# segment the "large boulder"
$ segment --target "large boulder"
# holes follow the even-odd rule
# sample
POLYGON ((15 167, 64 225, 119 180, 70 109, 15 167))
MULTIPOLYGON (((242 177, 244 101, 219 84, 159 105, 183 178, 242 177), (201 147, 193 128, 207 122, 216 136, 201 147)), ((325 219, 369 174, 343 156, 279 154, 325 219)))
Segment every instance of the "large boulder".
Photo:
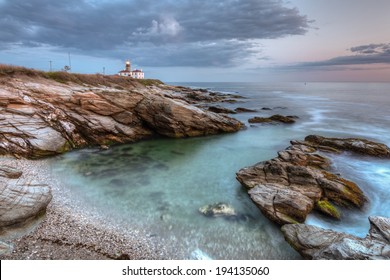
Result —
POLYGON ((221 133, 222 132, 233 132, 239 130, 241 126, 240 122, 234 119, 211 112, 207 112, 178 100, 172 100, 156 95, 145 97, 141 102, 140 101, 135 109, 137 114, 147 125, 158 133, 165 136, 177 138, 181 137, 198 136, 221 133))
POLYGON ((6 174, 0 174, 0 232, 3 227, 13 226, 27 222, 37 217, 45 212, 47 206, 52 198, 50 187, 43 184, 35 183, 30 179, 19 178, 21 176, 20 172, 10 167, 0 167, 0 170, 7 170, 6 174), (16 177, 15 174, 19 174, 18 179, 9 179, 13 177, 16 177))
POLYGON ((365 238, 361 238, 351 235, 304 224, 290 224, 282 226, 282 231, 288 243, 305 258, 310 259, 352 260, 365 259, 390 259, 390 219, 382 217, 369 217, 370 229, 369 233, 365 238))

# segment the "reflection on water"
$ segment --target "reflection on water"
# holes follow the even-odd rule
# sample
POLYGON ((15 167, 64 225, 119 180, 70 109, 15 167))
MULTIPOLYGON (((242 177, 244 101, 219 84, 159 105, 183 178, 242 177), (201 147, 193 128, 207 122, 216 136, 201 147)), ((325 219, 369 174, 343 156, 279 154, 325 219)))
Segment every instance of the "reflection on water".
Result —
MULTIPOLYGON (((72 192, 90 205, 102 210, 103 215, 122 222, 125 228, 141 227, 147 229, 151 236, 158 238, 177 251, 176 258, 251 259, 290 259, 299 257, 284 240, 278 228, 262 216, 235 178, 235 172, 241 168, 276 156, 276 152, 287 147, 291 139, 302 139, 309 134, 321 134, 325 136, 364 137, 390 144, 390 135, 382 132, 390 130, 389 122, 380 121, 375 111, 381 110, 383 119, 389 118, 388 103, 384 102, 380 90, 374 91, 373 105, 360 103, 365 86, 353 87, 348 91, 348 85, 340 84, 338 94, 334 94, 338 87, 332 84, 305 87, 301 85, 203 84, 202 87, 242 94, 248 98, 238 106, 259 110, 259 113, 244 113, 233 116, 244 122, 255 115, 266 116, 271 114, 296 115, 300 117, 297 124, 292 126, 278 125, 274 126, 264 125, 249 126, 246 130, 233 134, 177 140, 163 139, 113 147, 106 151, 89 149, 71 152, 53 160, 53 171, 72 192), (231 204, 239 214, 249 218, 233 220, 203 217, 198 211, 201 206, 221 202, 231 204), (273 108, 273 111, 261 111, 263 107, 273 108), (341 96, 357 92, 356 96, 341 96)), ((389 196, 390 164, 386 161, 342 155, 333 157, 334 166, 342 176, 358 183, 371 201, 364 211, 345 210, 342 221, 336 222, 317 215, 310 215, 308 223, 353 233, 364 236, 368 229, 367 216, 372 214, 390 216, 389 196)), ((238 104, 223 104, 233 110, 238 104)))

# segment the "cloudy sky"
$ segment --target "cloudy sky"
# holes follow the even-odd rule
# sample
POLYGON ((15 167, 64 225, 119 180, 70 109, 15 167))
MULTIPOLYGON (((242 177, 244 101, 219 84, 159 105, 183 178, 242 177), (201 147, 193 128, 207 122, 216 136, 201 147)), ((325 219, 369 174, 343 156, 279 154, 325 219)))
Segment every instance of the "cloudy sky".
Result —
POLYGON ((199 0, 65 0, 61 1, 45 0, 0 0, 0 63, 20 65, 49 71, 51 60, 53 70, 59 70, 68 64, 68 54, 70 53, 73 72, 88 73, 102 72, 104 66, 106 73, 113 74, 124 67, 124 60, 131 59, 133 65, 143 69, 148 77, 161 79, 168 82, 193 81, 390 81, 390 0, 292 0, 288 1, 270 0, 227 0, 221 1, 199 0))

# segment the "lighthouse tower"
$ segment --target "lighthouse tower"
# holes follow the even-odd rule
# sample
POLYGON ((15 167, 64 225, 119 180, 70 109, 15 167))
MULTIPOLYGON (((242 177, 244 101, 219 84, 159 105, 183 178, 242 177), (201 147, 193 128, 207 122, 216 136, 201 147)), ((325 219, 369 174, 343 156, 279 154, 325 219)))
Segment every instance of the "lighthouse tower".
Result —
POLYGON ((131 72, 131 63, 128 59, 126 62, 126 66, 125 71, 130 72, 131 72))

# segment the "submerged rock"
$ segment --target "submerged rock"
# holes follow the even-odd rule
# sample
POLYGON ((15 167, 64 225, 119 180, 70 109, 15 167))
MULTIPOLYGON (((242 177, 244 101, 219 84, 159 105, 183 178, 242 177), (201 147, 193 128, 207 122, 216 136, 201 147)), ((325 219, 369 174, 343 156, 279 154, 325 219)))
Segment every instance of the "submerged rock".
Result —
POLYGON ((197 260, 212 260, 212 258, 204 252, 198 248, 192 252, 191 255, 190 259, 197 260))
POLYGON ((270 117, 255 117, 248 120, 249 123, 270 123, 279 122, 287 124, 290 124, 295 123, 295 116, 286 116, 278 115, 274 115, 270 117))
POLYGON ((369 217, 370 229, 369 233, 365 238, 361 238, 351 235, 330 230, 323 229, 313 226, 302 224, 290 224, 282 226, 282 231, 288 243, 305 258, 310 259, 352 260, 371 259, 390 259, 390 219, 382 217, 369 217))
POLYGON ((227 204, 223 203, 216 203, 214 204, 206 205, 200 208, 199 207, 199 212, 208 217, 228 217, 237 216, 237 215, 233 207, 227 204))
POLYGON ((340 151, 350 151, 378 157, 388 157, 390 149, 385 145, 361 139, 343 139, 327 138, 319 136, 309 136, 303 141, 291 141, 292 145, 285 150, 279 152, 277 157, 240 170, 237 174, 237 180, 246 187, 251 198, 266 217, 279 224, 300 223, 304 222, 308 214, 314 209, 321 213, 337 219, 341 218, 341 209, 336 208, 333 204, 345 207, 351 207, 362 208, 367 200, 361 189, 356 184, 329 171, 330 160, 316 152, 323 147, 335 147, 340 151))

